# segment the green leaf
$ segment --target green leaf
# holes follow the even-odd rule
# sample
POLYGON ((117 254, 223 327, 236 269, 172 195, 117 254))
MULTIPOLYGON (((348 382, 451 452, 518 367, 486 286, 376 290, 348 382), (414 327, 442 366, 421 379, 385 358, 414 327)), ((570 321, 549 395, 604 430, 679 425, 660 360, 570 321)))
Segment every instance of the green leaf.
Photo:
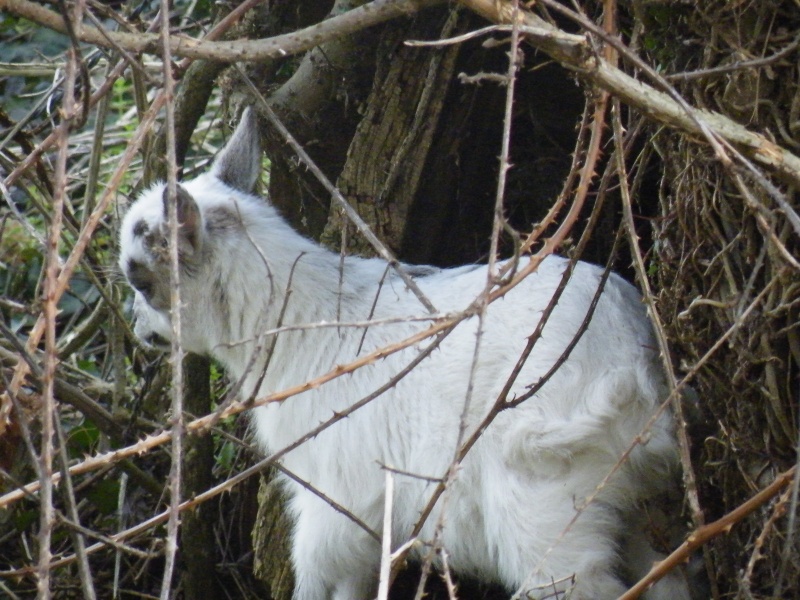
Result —
POLYGON ((87 499, 94 504, 101 513, 107 515, 112 514, 117 509, 119 492, 119 481, 114 479, 104 479, 92 487, 87 494, 87 499))

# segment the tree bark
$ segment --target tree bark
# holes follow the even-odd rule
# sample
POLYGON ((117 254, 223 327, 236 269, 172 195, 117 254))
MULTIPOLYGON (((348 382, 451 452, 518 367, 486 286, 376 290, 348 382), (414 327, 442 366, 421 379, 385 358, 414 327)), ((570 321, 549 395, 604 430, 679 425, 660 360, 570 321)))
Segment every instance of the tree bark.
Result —
MULTIPOLYGON (((457 74, 505 73, 507 44, 486 48, 479 41, 436 49, 405 46, 405 40, 446 38, 482 24, 469 12, 443 8, 428 10, 412 19, 399 19, 357 40, 339 40, 305 56, 291 78, 278 88, 258 78, 259 86, 290 130, 383 242, 403 261, 449 265, 478 261, 488 249, 494 202, 505 88, 485 79, 476 84, 462 83, 457 74)), ((523 71, 514 123, 515 164, 506 198, 509 218, 519 228, 526 229, 547 210, 570 166, 569 153, 574 146, 577 124, 585 97, 561 68, 545 66, 523 71)), ((341 246, 346 220, 332 208, 323 188, 299 167, 283 140, 267 133, 267 152, 271 159, 270 199, 296 227, 337 251, 341 246)), ((291 525, 283 515, 281 495, 274 482, 262 484, 259 513, 253 535, 257 577, 269 585, 275 600, 291 598, 288 546, 291 525)), ((347 254, 372 255, 371 247, 359 237, 345 233, 347 254)), ((397 582, 391 597, 402 598, 414 596, 414 572, 397 582)), ((483 587, 460 586, 463 598, 504 597, 483 587)), ((432 590, 432 597, 447 598, 445 590, 432 590)))
MULTIPOLYGON (((184 565, 183 582, 186 600, 212 600, 225 598, 217 580, 216 569, 217 559, 214 529, 216 503, 202 503, 195 510, 185 513, 182 517, 180 548, 181 558, 184 565)), ((183 457, 184 465, 183 496, 189 498, 213 487, 214 445, 211 434, 186 436, 184 441, 185 453, 183 457)), ((186 384, 184 392, 184 410, 190 415, 203 415, 211 412, 210 359, 189 353, 184 360, 184 372, 186 376, 186 384)))
MULTIPOLYGON (((455 12, 444 18, 429 21, 424 33, 417 24, 400 24, 387 27, 383 34, 377 54, 381 59, 378 64, 367 107, 350 144, 347 160, 339 177, 337 187, 375 233, 396 253, 400 251, 407 218, 421 183, 420 179, 431 149, 431 140, 437 128, 447 90, 452 78, 460 47, 454 46, 433 50, 405 47, 402 43, 412 35, 437 36, 437 28, 442 27, 446 36, 460 30, 455 12)), ((340 211, 332 211, 320 241, 333 248, 340 247, 342 229, 348 221, 340 211)), ((368 256, 373 253, 366 240, 348 235, 347 252, 368 256)), ((461 29, 467 19, 461 18, 461 29)))
POLYGON ((259 508, 253 529, 252 540, 255 553, 254 564, 254 575, 269 587, 272 600, 290 600, 294 585, 293 571, 289 559, 291 524, 285 510, 285 504, 280 486, 274 476, 273 470, 261 479, 258 494, 258 502, 259 508))

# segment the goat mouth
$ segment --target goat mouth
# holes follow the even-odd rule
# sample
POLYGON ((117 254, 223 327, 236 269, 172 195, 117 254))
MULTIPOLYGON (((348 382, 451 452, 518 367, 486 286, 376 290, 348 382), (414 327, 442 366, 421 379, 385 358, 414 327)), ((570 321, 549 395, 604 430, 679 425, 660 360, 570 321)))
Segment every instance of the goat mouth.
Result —
POLYGON ((148 334, 144 337, 140 338, 144 345, 151 349, 159 350, 167 352, 171 350, 171 341, 157 333, 153 332, 148 334))

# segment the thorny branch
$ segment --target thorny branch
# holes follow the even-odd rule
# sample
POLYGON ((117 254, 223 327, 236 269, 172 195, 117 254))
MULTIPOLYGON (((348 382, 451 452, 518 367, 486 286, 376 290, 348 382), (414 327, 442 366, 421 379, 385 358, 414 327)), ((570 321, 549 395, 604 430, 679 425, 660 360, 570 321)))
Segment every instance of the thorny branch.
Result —
MULTIPOLYGON (((564 273, 562 281, 545 309, 536 330, 529 338, 529 342, 490 411, 476 427, 467 439, 460 443, 453 463, 434 489, 411 534, 412 540, 418 536, 440 497, 445 494, 458 466, 477 441, 501 411, 514 406, 526 398, 508 401, 508 396, 521 369, 533 348, 567 284, 572 272, 572 264, 564 273)), ((580 176, 573 203, 567 215, 551 238, 545 241, 544 247, 540 253, 546 251, 548 244, 554 244, 553 248, 557 248, 571 231, 588 193, 598 159, 604 120, 606 98, 595 104, 595 119, 591 128, 591 134, 585 162, 579 170, 580 176)), ((573 338, 572 343, 562 354, 547 374, 541 378, 536 387, 536 391, 550 379, 560 364, 564 362, 588 325, 593 310, 591 308, 583 325, 573 338)), ((578 257, 589 237, 599 211, 595 209, 592 220, 585 230, 577 252, 578 257)), ((538 268, 539 262, 532 257, 525 270, 538 268)), ((392 573, 395 577, 402 562, 398 561, 392 573)), ((510 69, 516 72, 516 66, 512 56, 510 69)), ((572 186, 574 179, 568 176, 566 186, 572 186)), ((513 265, 507 264, 501 272, 505 274, 513 265)), ((559 198, 566 198, 568 194, 567 187, 559 198)), ((507 133, 510 122, 507 117, 505 123, 507 133)), ((486 291, 491 298, 491 288, 487 287, 486 291)), ((603 287, 602 283, 598 290, 597 299, 603 287)), ((583 138, 579 136, 579 149, 583 138)), ((482 306, 486 306, 487 302, 484 298, 482 306)), ((418 596, 422 589, 421 585, 418 589, 418 596)), ((431 554, 426 562, 433 558, 431 554)), ((580 154, 578 149, 574 155, 580 154)))
MULTIPOLYGON (((461 461, 460 452, 468 427, 467 421, 473 398, 475 378, 480 358, 481 342, 485 324, 485 317, 488 304, 488 295, 495 283, 495 273, 500 233, 506 223, 504 211, 505 190, 507 173, 510 168, 510 142, 513 105, 518 70, 522 61, 522 56, 519 46, 519 33, 516 24, 512 28, 510 47, 508 54, 509 62, 505 81, 506 91, 500 158, 490 245, 486 284, 483 292, 478 300, 478 320, 467 388, 461 412, 453 459, 436 490, 442 489, 441 510, 434 528, 434 536, 430 543, 430 547, 423 562, 422 573, 419 579, 415 600, 421 600, 425 593, 425 585, 430 573, 436 555, 440 556, 445 565, 446 550, 443 545, 442 535, 451 485, 458 475, 458 468, 461 461)), ((424 510, 423 515, 438 502, 439 494, 435 491, 424 510)), ((415 538, 427 518, 422 516, 410 537, 415 538)), ((449 580, 449 571, 445 569, 448 582, 448 590, 452 590, 452 584, 449 580)), ((510 268, 516 270, 516 256, 510 268)), ((513 3, 515 12, 519 8, 517 0, 513 3)), ((393 573, 389 579, 395 578, 393 573)))
MULTIPOLYGON (((741 125, 719 113, 692 108, 688 104, 633 78, 598 56, 584 36, 566 33, 556 28, 531 12, 524 12, 522 30, 528 42, 547 53, 567 68, 574 69, 579 77, 612 94, 649 117, 657 121, 689 133, 704 135, 708 132, 744 149, 756 162, 774 169, 785 178, 795 183, 800 183, 800 158, 761 135, 749 131, 741 125)), ((490 0, 460 0, 463 4, 491 21, 501 24, 510 23, 509 3, 490 0)), ((630 59, 636 57, 615 38, 605 37, 605 41, 612 43, 630 59)), ((574 16, 574 12, 547 0, 543 0, 553 9, 574 16)), ((599 33, 599 28, 581 18, 581 25, 599 33)), ((644 64, 637 60, 637 66, 644 64)))
MULTIPOLYGON (((170 420, 172 436, 169 482, 169 512, 165 550, 165 564, 160 594, 161 600, 169 600, 172 594, 172 580, 178 544, 179 513, 182 485, 182 453, 184 432, 183 417, 184 374, 183 365, 184 353, 181 344, 181 311, 179 240, 179 227, 177 201, 177 174, 178 170, 176 154, 174 101, 175 85, 171 70, 172 66, 170 46, 170 24, 168 18, 162 18, 160 34, 163 47, 163 64, 165 108, 167 176, 166 198, 168 202, 170 285, 170 315, 172 334, 170 359, 172 363, 171 415, 170 420)), ((170 8, 169 0, 161 0, 161 15, 168 15, 170 8)))
POLYGON ((258 101, 258 108, 287 142, 300 159, 331 194, 334 201, 345 213, 358 230, 370 243, 376 251, 395 271, 429 313, 433 314, 437 312, 433 305, 386 246, 372 231, 357 212, 325 175, 287 129, 249 78, 245 78, 246 83, 258 101))
MULTIPOLYGON (((139 125, 131 138, 119 163, 108 183, 108 187, 97 204, 89 215, 85 216, 78 238, 68 259, 61 267, 54 296, 54 303, 58 301, 66 290, 78 264, 88 247, 90 239, 105 213, 128 168, 144 142, 146 137, 166 99, 166 93, 161 88, 156 95, 147 111, 141 118, 139 125)), ((52 145, 68 133, 71 120, 65 119, 54 131, 9 174, 3 182, 3 189, 12 186, 19 176, 27 170, 52 145)), ((18 391, 29 371, 26 363, 19 361, 7 391, 0 395, 0 435, 4 431, 10 412, 11 403, 9 397, 18 391)), ((92 107, 109 93, 114 83, 122 74, 128 63, 120 60, 90 99, 92 107)), ((240 18, 246 9, 259 0, 248 0, 224 19, 207 34, 206 38, 212 40, 220 36, 240 18)), ((29 336, 25 347, 29 352, 38 345, 44 330, 44 319, 41 315, 29 336)), ((192 60, 187 59, 180 64, 179 69, 186 69, 192 60)), ((149 28, 154 29, 161 24, 157 16, 149 28)))
POLYGON ((693 551, 701 547, 712 538, 726 533, 736 524, 761 507, 784 489, 792 480, 795 475, 796 467, 781 474, 768 486, 738 507, 721 518, 697 529, 689 535, 686 541, 666 558, 654 566, 650 573, 621 596, 619 600, 635 600, 653 584, 671 570, 686 562, 693 551))
MULTIPOLYGON (((530 13, 525 13, 523 20, 525 24, 521 25, 510 15, 502 12, 509 7, 505 3, 496 2, 492 8, 497 14, 497 19, 510 21, 516 25, 509 27, 496 27, 491 29, 515 32, 519 30, 531 40, 544 46, 552 45, 557 49, 552 51, 556 57, 563 53, 562 60, 572 67, 581 66, 580 76, 620 95, 625 100, 628 93, 636 101, 631 101, 632 105, 639 106, 636 102, 644 102, 651 90, 640 84, 636 87, 629 81, 623 79, 618 81, 619 74, 614 71, 614 67, 602 62, 609 58, 601 59, 595 56, 585 56, 580 53, 587 47, 585 39, 579 36, 568 36, 534 20, 534 26, 528 24, 530 13), (624 86, 631 85, 631 91, 624 86), (567 60, 572 55, 577 58, 567 60)), ((664 108, 670 104, 663 98, 656 96, 655 107, 644 111, 647 115, 669 122, 673 117, 677 126, 689 130, 700 122, 707 123, 715 135, 720 135, 723 140, 728 140, 742 145, 755 155, 754 160, 763 164, 771 164, 790 179, 797 178, 798 171, 791 155, 779 148, 767 145, 766 140, 741 128, 728 128, 729 123, 717 120, 715 116, 692 109, 685 106, 680 108, 692 118, 695 124, 691 126, 664 108)), ((224 417, 236 414, 248 408, 274 401, 282 401, 305 390, 377 361, 390 353, 420 342, 429 337, 435 338, 428 348, 434 347, 460 320, 480 313, 485 305, 485 298, 476 301, 464 314, 443 316, 420 317, 420 319, 432 319, 432 326, 416 336, 375 352, 361 360, 339 367, 320 377, 301 386, 262 398, 251 404, 234 402, 221 413, 224 417)), ((787 471, 779 476, 769 487, 749 500, 742 506, 719 520, 708 525, 700 526, 684 545, 679 548, 670 558, 656 566, 651 574, 633 589, 643 590, 659 577, 684 560, 692 551, 701 546, 710 538, 727 530, 783 489, 792 478, 793 471, 787 471)), ((113 183, 110 187, 111 192, 106 193, 96 209, 86 221, 86 225, 70 258, 59 274, 58 270, 48 272, 45 296, 51 303, 43 315, 43 329, 35 329, 30 339, 36 340, 28 346, 31 353, 38 343, 39 338, 44 334, 46 364, 53 365, 56 358, 52 335, 52 327, 55 322, 55 317, 52 311, 58 298, 63 291, 77 263, 73 257, 80 257, 86 244, 109 202, 116 187, 113 183)), ((130 539, 156 524, 177 518, 180 511, 189 509, 231 488, 246 477, 258 472, 265 465, 273 463, 290 448, 280 451, 235 478, 229 480, 205 494, 178 504, 179 492, 173 494, 170 510, 158 515, 152 519, 120 534, 115 540, 130 539)), ((105 468, 123 459, 149 450, 172 441, 174 447, 180 447, 180 434, 173 429, 150 437, 136 444, 107 453, 97 455, 72 466, 68 472, 75 474, 105 468)), ((34 484, 30 484, 0 498, 0 507, 7 506, 26 495, 30 498, 38 488, 40 494, 39 500, 43 508, 42 514, 52 510, 52 486, 62 478, 54 472, 52 478, 45 475, 49 472, 40 466, 40 481, 34 484)), ((560 242, 559 235, 563 239, 577 219, 581 208, 573 206, 559 231, 553 238, 545 239, 545 246, 540 253, 532 257, 521 273, 515 273, 512 280, 505 282, 510 286, 522 279, 524 275, 535 270, 543 256, 557 248, 560 242)), ((602 127, 602 117, 606 109, 601 110, 598 104, 592 129, 592 137, 587 164, 581 172, 581 182, 578 186, 578 198, 586 195, 589 183, 594 173, 594 165, 599 155, 600 141, 599 132, 596 140, 594 136, 602 127)), ((735 325, 720 338, 703 358, 695 364, 687 376, 677 384, 671 398, 675 401, 677 390, 697 372, 706 359, 732 335, 763 297, 763 292, 740 316, 735 325)), ((394 378, 374 394, 354 404, 344 415, 336 417, 314 429, 290 447, 301 444, 370 401, 399 379, 394 378)), ((219 415, 210 415, 193 420, 186 425, 187 434, 193 435, 206 432, 215 421, 212 417, 219 415)), ((41 551, 39 558, 40 586, 52 567, 57 564, 63 564, 64 561, 53 561, 51 555, 41 551)), ((136 134, 139 141, 147 123, 152 123, 156 112, 163 102, 169 98, 168 94, 160 94, 153 103, 153 106, 136 134)), ((62 153, 66 147, 65 141, 69 131, 68 119, 49 139, 58 146, 62 153)), ((136 151, 138 142, 134 141, 122 159, 115 178, 129 165, 133 155, 136 151)), ((94 545, 85 552, 81 549, 75 558, 85 563, 86 553, 102 548, 104 544, 119 542, 106 539, 103 543, 94 545)), ((769 224, 758 221, 767 235, 771 234, 776 248, 781 251, 783 246, 777 235, 770 229, 769 224)), ((629 202, 625 207, 627 224, 629 228, 629 239, 636 247, 629 202)), ((115 77, 109 75, 102 95, 99 89, 88 103, 91 104, 106 93, 115 77)), ((544 233, 544 226, 535 230, 526 243, 526 249, 544 233)), ((489 293, 488 299, 498 298, 510 288, 505 285, 489 293)), ((636 255, 636 266, 641 278, 645 280, 642 256, 636 255)), ((23 6, 28 3, 9 0, 0 0, 0 6, 23 6)), ((166 45, 163 51, 166 55, 173 45, 170 39, 174 37, 162 32, 166 45)), ((555 203, 546 221, 553 222, 559 209, 555 203)), ((485 7, 491 3, 466 1, 462 2, 474 9, 478 5, 485 7)), ((18 167, 6 180, 10 185, 22 171, 18 167)), ((41 527, 41 536, 46 537, 52 530, 52 524, 41 527)), ((50 389, 45 391, 44 398, 53 398, 53 380, 50 380, 50 389)), ((52 222, 50 242, 53 238, 51 234, 56 233, 55 242, 57 246, 58 240, 57 225, 52 222)), ((563 201, 569 196, 566 192, 572 188, 572 178, 565 188, 565 193, 559 197, 563 201)), ((461 448, 461 458, 469 451, 469 438, 461 448)), ((56 414, 42 409, 45 418, 43 422, 53 421, 46 416, 56 414)), ((27 369, 23 361, 19 361, 19 366, 15 376, 23 369, 27 369)), ((505 402, 509 405, 525 399, 522 397, 505 402)), ((614 132, 618 143, 622 142, 621 132, 614 132)), ((87 102, 77 105, 84 111, 88 109, 87 102)), ((788 263, 792 253, 783 248, 788 263)), ((306 35, 311 36, 311 31, 292 34, 298 36, 306 35)), ((49 144, 42 143, 39 147, 39 151, 43 151, 49 144)), ((791 219, 794 213, 790 205, 787 213, 791 219)), ((79 26, 76 30, 77 37, 84 34, 79 26)), ((298 49, 304 43, 310 43, 308 39, 299 41, 298 49)), ((173 416, 180 415, 180 410, 173 409, 173 416)), ((498 208, 503 194, 498 192, 498 208)), ((481 434, 477 430, 472 438, 476 439, 481 434)), ((570 174, 570 178, 574 177, 577 170, 573 169, 570 174)), ((346 326, 354 324, 331 324, 331 326, 346 326)), ((46 452, 42 452, 42 464, 44 465, 46 452)), ((119 72, 123 69, 125 63, 119 63, 119 72)), ((13 398, 13 386, 9 386, 9 392, 13 398)), ((171 528, 169 540, 175 540, 171 528)), ((25 570, 16 570, 13 574, 22 574, 25 570)), ((48 442, 42 449, 53 448, 48 442)), ((56 174, 63 173, 57 165, 56 174)), ((727 151, 733 150, 731 146, 725 145, 727 151)), ((498 221, 503 217, 498 209, 498 221)), ((64 86, 71 85, 68 77, 64 86)), ((13 572, 0 573, 3 577, 13 572)), ((398 556, 393 556, 392 562, 397 561, 398 556)), ((30 166, 31 158, 24 162, 30 166)), ((45 376, 45 389, 49 384, 45 376)), ((410 370, 417 362, 408 365, 410 370)), ((166 575, 164 586, 168 586, 166 575)), ((620 179, 625 178, 620 171, 620 179)), ((446 487, 446 479, 441 481, 446 487)), ((47 522, 52 523, 52 515, 47 522)), ((181 45, 186 42, 173 42, 181 45)), ((745 190, 743 183, 739 188, 745 190)), ((168 59, 163 64, 170 64, 168 59)), ((377 324, 370 322, 370 327, 377 324)), ((55 512, 55 519, 60 516, 55 512)), ((614 125, 622 125, 615 121, 614 125)), ((50 473, 53 465, 49 465, 50 473)), ((516 376, 512 375, 509 382, 516 376)), ((576 152, 576 162, 579 154, 576 152)), ((792 225, 796 226, 795 222, 791 221, 792 225)), ((556 297, 552 304, 558 301, 556 297)), ((419 360, 425 357, 420 355, 419 360)))
MULTIPOLYGON (((521 30, 528 42, 547 53, 566 67, 575 70, 579 77, 611 93, 655 120, 690 133, 705 135, 710 133, 744 149, 756 162, 774 169, 789 181, 800 184, 800 158, 761 135, 751 132, 736 122, 718 113, 692 108, 681 99, 656 89, 626 74, 595 54, 585 36, 562 32, 530 11, 521 11, 521 30)), ((177 56, 227 61, 258 61, 267 58, 284 57, 304 51, 334 37, 345 35, 383 21, 436 4, 440 0, 376 0, 371 3, 313 26, 304 31, 257 41, 211 42, 176 36, 171 42, 170 51, 177 56)), ((63 24, 53 12, 27 0, 0 0, 0 9, 22 16, 57 31, 63 31, 63 24)), ((462 4, 493 22, 506 25, 511 22, 512 7, 509 2, 489 0, 461 0, 462 4)), ((160 53, 155 36, 116 33, 114 38, 119 46, 130 51, 160 53)), ((93 28, 84 27, 80 40, 107 47, 110 43, 93 28)), ((592 31, 598 31, 585 19, 580 23, 592 31)), ((613 38, 605 38, 619 48, 625 48, 613 38)), ((552 9, 564 11, 559 5, 548 2, 552 9)), ((626 51, 627 58, 635 56, 626 51)))
MULTIPOLYGON (((42 599, 49 598, 51 593, 50 564, 52 556, 51 544, 54 523, 53 488, 53 477, 55 403, 54 386, 57 364, 56 322, 58 293, 57 280, 60 263, 59 251, 66 185, 66 172, 69 130, 67 128, 58 141, 58 152, 55 170, 56 192, 53 201, 53 213, 48 237, 42 318, 45 341, 45 357, 42 375, 43 388, 41 410, 42 431, 41 436, 41 448, 39 456, 40 499, 39 560, 37 571, 37 598, 42 599)), ((69 120, 74 118, 74 98, 77 64, 75 49, 71 48, 67 53, 67 71, 64 83, 64 108, 69 120)), ((78 18, 83 7, 77 7, 78 18)), ((74 15, 64 15, 70 19, 74 15)))
MULTIPOLYGON (((218 42, 194 39, 186 36, 172 36, 168 48, 172 55, 192 59, 204 59, 231 62, 261 61, 271 58, 281 58, 301 53, 334 38, 349 35, 365 28, 402 16, 414 13, 424 8, 438 4, 445 0, 374 0, 369 3, 299 31, 263 40, 242 40, 218 42)), ((163 56, 164 49, 158 35, 115 32, 102 33, 95 28, 85 27, 78 37, 81 41, 103 47, 109 47, 113 44, 133 53, 150 53, 163 56)), ((0 10, 7 11, 64 34, 66 29, 58 14, 28 0, 0 0, 0 10)), ((249 2, 245 9, 254 5, 249 2)))
MULTIPOLYGON (((317 436, 331 426, 345 419, 355 411, 371 402, 393 387, 431 353, 435 350, 455 326, 454 325, 440 331, 428 345, 404 368, 373 392, 350 406, 347 410, 334 414, 331 418, 312 429, 299 439, 209 490, 181 503, 178 510, 182 511, 190 509, 224 492, 228 491, 246 479, 262 472, 267 467, 275 463, 286 454, 317 436)), ((135 537, 155 526, 165 522, 169 515, 169 511, 164 511, 156 516, 112 537, 115 542, 135 537)), ((207 428, 217 415, 213 413, 186 424, 187 433, 202 431, 203 426, 207 428)), ((0 499, 0 507, 4 506, 3 499, 19 492, 29 494, 39 489, 34 485, 24 486, 0 499)), ((25 568, 11 572, 0 572, 0 577, 26 574, 31 570, 25 568)), ((171 430, 160 435, 156 445, 162 445, 171 439, 171 430)), ((68 557, 50 563, 51 568, 72 562, 75 557, 68 557)), ((88 553, 100 550, 104 544, 96 544, 87 549, 88 553)), ((145 452, 153 446, 149 445, 138 453, 145 452)), ((311 381, 311 387, 318 387, 322 383, 315 384, 311 381)), ((423 336, 417 342, 427 339, 423 336)))
MULTIPOLYGON (((631 194, 628 184, 628 176, 625 164, 623 144, 625 139, 621 119, 621 106, 615 98, 613 105, 612 125, 616 147, 614 152, 615 166, 620 187, 623 211, 623 217, 638 282, 642 289, 650 318, 653 325, 672 398, 672 408, 677 427, 683 478, 687 497, 692 513, 693 524, 697 528, 704 526, 705 519, 698 495, 695 471, 691 459, 691 450, 687 423, 681 401, 681 395, 676 393, 677 378, 672 364, 670 352, 662 320, 655 305, 652 292, 634 223, 631 194)), ((714 571, 710 554, 705 553, 708 575, 712 577, 714 571)))

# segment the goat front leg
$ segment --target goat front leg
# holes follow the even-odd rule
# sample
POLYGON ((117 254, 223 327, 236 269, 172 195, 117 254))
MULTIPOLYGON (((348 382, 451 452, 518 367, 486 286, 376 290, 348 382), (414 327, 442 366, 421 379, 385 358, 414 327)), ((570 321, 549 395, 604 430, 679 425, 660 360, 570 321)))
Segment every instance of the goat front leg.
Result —
POLYGON ((292 538, 292 556, 296 580, 294 600, 367 600, 373 597, 376 590, 380 553, 380 549, 376 541, 348 519, 316 497, 295 497, 292 507, 297 517, 292 538))

